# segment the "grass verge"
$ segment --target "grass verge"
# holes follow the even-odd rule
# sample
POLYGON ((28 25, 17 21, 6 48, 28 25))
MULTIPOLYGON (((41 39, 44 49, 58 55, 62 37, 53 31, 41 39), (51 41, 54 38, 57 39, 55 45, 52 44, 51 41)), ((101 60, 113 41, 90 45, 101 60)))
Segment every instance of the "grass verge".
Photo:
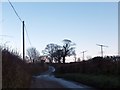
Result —
POLYGON ((113 76, 101 75, 87 74, 82 74, 78 73, 80 74, 76 73, 72 74, 71 73, 67 73, 65 74, 56 74, 55 73, 56 77, 63 78, 67 80, 75 81, 81 83, 94 87, 98 89, 103 88, 120 88, 120 77, 118 76, 113 76))

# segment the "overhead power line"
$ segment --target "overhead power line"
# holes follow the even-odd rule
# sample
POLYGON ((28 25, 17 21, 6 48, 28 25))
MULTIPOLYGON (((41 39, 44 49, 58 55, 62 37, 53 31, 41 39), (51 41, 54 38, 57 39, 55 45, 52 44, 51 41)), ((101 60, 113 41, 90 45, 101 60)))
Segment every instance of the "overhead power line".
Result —
POLYGON ((28 40, 30 45, 32 46, 29 36, 27 30, 26 26, 25 24, 25 29, 27 36, 28 40))
MULTIPOLYGON (((11 0, 8 0, 9 3, 13 9, 19 20, 23 23, 23 21, 20 17, 15 8, 10 1, 11 0)), ((32 45, 29 37, 27 30, 25 23, 24 25, 25 29, 29 43, 32 47, 32 45)))
POLYGON ((14 7, 10 1, 11 0, 8 0, 9 3, 17 16, 20 21, 22 22, 22 20, 18 14, 14 7))
POLYGON ((23 27, 23 60, 25 60, 25 44, 24 33, 24 29, 25 29, 28 39, 29 42, 31 46, 32 46, 30 41, 28 33, 25 25, 24 22, 20 17, 14 7, 10 1, 11 0, 8 0, 9 3, 14 11, 16 15, 20 21, 21 23, 22 21, 23 27))
POLYGON ((5 35, 0 35, 2 37, 6 37, 13 38, 13 36, 5 35))

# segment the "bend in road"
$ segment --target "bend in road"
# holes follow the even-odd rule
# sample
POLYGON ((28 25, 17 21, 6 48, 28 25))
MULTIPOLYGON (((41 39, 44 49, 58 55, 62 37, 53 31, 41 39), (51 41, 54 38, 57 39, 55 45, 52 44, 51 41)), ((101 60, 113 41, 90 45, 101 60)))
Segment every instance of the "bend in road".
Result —
MULTIPOLYGON (((55 72, 55 68, 51 66, 50 65, 48 71, 45 72, 38 76, 33 76, 36 82, 34 82, 34 84, 38 84, 39 86, 39 84, 43 83, 43 82, 40 83, 40 81, 44 81, 44 88, 45 87, 46 89, 47 87, 46 84, 47 86, 49 81, 49 85, 51 82, 51 86, 47 88, 51 88, 59 87, 60 89, 60 87, 63 88, 67 88, 71 89, 78 88, 83 88, 89 90, 89 89, 93 89, 94 88, 81 84, 79 84, 74 82, 68 81, 60 78, 56 78, 53 74, 52 76, 52 73, 55 72), (55 85, 56 83, 58 85, 55 85), (54 85, 52 85, 53 83, 54 85), (53 86, 55 87, 52 87, 53 86)), ((35 87, 35 85, 33 85, 34 89, 35 87)), ((37 88, 41 88, 39 87, 37 87, 36 85, 37 88)))

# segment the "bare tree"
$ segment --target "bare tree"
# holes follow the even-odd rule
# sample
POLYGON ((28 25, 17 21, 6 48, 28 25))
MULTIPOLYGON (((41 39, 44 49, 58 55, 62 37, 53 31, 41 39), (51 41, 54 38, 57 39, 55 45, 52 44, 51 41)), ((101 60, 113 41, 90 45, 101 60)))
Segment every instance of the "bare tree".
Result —
POLYGON ((55 52, 61 48, 62 47, 56 44, 50 43, 52 44, 48 44, 44 50, 42 51, 44 55, 46 55, 50 56, 49 62, 52 63, 55 56, 55 52))
POLYGON ((32 47, 27 49, 27 54, 30 60, 34 61, 32 62, 35 63, 33 62, 39 59, 40 54, 38 50, 35 49, 37 48, 32 47))
POLYGON ((63 63, 65 63, 65 58, 66 56, 70 56, 75 54, 75 46, 74 48, 75 44, 75 42, 74 44, 71 40, 65 39, 63 41, 64 46, 63 44, 63 63))

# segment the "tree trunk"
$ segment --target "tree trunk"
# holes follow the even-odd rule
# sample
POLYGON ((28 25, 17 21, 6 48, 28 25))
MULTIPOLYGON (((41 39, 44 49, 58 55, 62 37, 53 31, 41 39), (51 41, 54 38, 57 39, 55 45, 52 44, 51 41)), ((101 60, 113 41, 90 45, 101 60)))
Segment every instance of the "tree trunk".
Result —
POLYGON ((53 57, 52 57, 49 59, 49 63, 52 64, 53 62, 53 57))
POLYGON ((34 60, 33 58, 33 62, 34 64, 34 60))
POLYGON ((57 60, 60 65, 61 62, 61 56, 60 58, 59 56, 57 60))
POLYGON ((63 63, 65 63, 65 56, 63 56, 63 63))
POLYGON ((61 62, 59 58, 58 62, 60 65, 61 62))

